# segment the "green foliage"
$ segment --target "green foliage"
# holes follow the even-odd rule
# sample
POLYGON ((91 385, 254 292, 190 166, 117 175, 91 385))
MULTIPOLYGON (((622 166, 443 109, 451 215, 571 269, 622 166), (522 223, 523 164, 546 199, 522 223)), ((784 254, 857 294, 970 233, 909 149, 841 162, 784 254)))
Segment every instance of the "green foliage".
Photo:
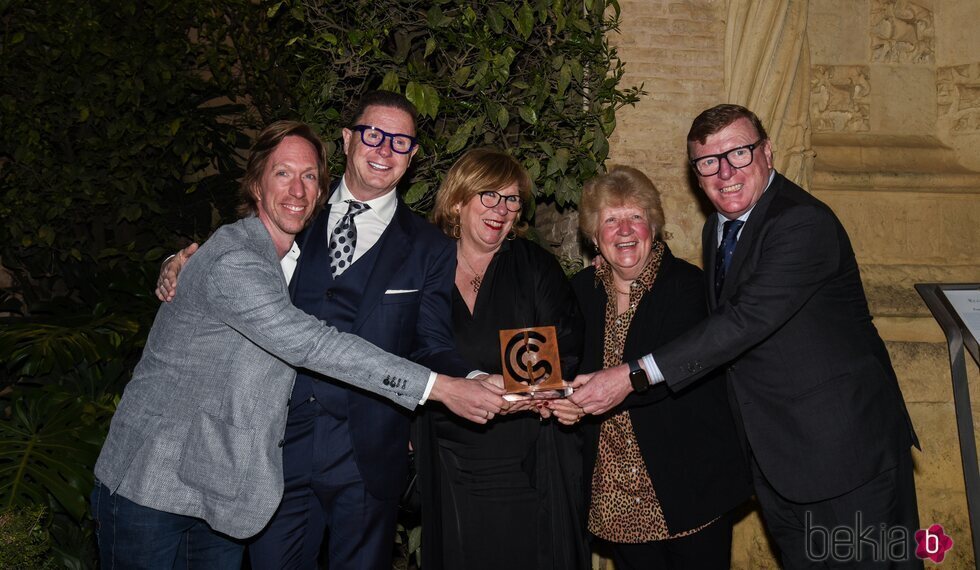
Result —
POLYGON ((9 414, 0 425, 0 496, 3 510, 13 507, 48 503, 49 494, 65 512, 78 522, 83 520, 87 512, 86 499, 94 484, 92 469, 104 436, 104 429, 101 423, 107 419, 106 410, 111 411, 111 407, 94 403, 51 386, 41 390, 29 391, 12 403, 9 414))
POLYGON ((41 505, 27 508, 4 510, 0 511, 0 570, 18 570, 22 569, 45 570, 56 568, 57 564, 51 554, 52 547, 45 524, 45 509, 41 505))
POLYGON ((606 36, 617 28, 619 9, 617 0, 545 0, 472 2, 468 0, 395 0, 391 2, 298 0, 277 2, 271 10, 289 10, 293 17, 307 22, 306 33, 287 40, 306 60, 299 84, 302 118, 321 126, 321 132, 339 137, 343 112, 369 87, 403 92, 418 107, 421 117, 419 133, 422 144, 405 199, 421 212, 429 208, 439 181, 452 163, 469 147, 493 145, 507 150, 524 163, 534 179, 538 198, 574 207, 579 201, 583 181, 595 175, 608 156, 608 137, 615 127, 615 110, 638 100, 640 88, 619 88, 624 69, 606 36))
POLYGON ((12 0, 0 4, 4 34, 0 52, 0 173, 0 227, 3 264, 12 272, 27 303, 48 297, 54 292, 73 292, 78 275, 90 273, 88 268, 135 267, 160 260, 161 253, 172 248, 176 236, 206 237, 219 217, 230 215, 239 170, 238 157, 249 141, 242 130, 252 123, 242 103, 243 91, 227 71, 236 64, 219 26, 206 24, 224 20, 224 12, 248 2, 202 3, 189 0, 67 0, 55 3, 12 0))

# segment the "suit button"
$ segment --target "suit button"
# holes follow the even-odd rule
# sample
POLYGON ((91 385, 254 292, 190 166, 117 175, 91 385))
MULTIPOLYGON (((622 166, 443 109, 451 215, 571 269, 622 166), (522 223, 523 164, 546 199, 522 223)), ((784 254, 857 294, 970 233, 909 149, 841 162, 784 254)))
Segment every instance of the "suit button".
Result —
POLYGON ((284 440, 282 439, 280 439, 277 445, 278 445, 279 448, 282 448, 284 445, 284 440))
POLYGON ((334 297, 334 293, 333 291, 329 291, 325 294, 328 299, 332 299, 334 297))
POLYGON ((289 399, 287 399, 286 406, 287 408, 291 406, 291 398, 289 399))

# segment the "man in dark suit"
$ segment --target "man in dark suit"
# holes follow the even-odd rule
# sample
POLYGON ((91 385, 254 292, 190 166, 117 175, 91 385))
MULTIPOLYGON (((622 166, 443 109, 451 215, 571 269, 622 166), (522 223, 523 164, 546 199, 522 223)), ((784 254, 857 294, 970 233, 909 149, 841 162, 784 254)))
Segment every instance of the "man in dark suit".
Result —
MULTIPOLYGON (((364 95, 343 132, 343 147, 347 158, 344 176, 333 189, 326 207, 296 241, 302 252, 291 287, 294 304, 345 332, 351 332, 392 353, 438 370, 464 376, 470 371, 455 354, 450 321, 450 296, 455 266, 454 245, 433 226, 411 212, 394 191, 418 148, 415 138, 415 108, 399 94, 378 91, 364 95), (356 239, 350 243, 351 228, 356 239)), ((253 568, 315 568, 325 531, 330 569, 389 569, 394 540, 398 498, 406 482, 409 415, 365 391, 353 390, 334 379, 301 370, 293 390, 283 451, 285 488, 282 504, 267 527, 248 548, 253 568)))
POLYGON ((621 366, 578 378, 572 400, 590 413, 602 413, 648 382, 656 389, 678 391, 720 366, 726 371, 730 400, 743 434, 765 523, 778 547, 783 567, 794 568, 839 564, 852 567, 887 561, 902 567, 921 567, 911 544, 918 522, 910 445, 918 444, 887 351, 871 320, 855 257, 845 230, 830 208, 773 170, 771 144, 761 123, 752 111, 736 105, 719 105, 697 116, 688 135, 688 151, 699 185, 718 212, 704 224, 703 247, 707 292, 712 311, 708 318, 673 342, 630 364, 621 366))

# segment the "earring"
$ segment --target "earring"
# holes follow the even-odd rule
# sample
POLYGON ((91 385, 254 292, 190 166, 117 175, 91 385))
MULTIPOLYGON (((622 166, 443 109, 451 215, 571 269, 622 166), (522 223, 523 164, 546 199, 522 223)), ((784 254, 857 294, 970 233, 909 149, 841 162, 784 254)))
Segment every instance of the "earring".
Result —
POLYGON ((515 229, 511 229, 508 233, 506 237, 507 240, 513 240, 517 237, 515 229))
POLYGON ((460 224, 457 223, 452 225, 451 236, 454 239, 459 240, 461 237, 461 229, 460 224))

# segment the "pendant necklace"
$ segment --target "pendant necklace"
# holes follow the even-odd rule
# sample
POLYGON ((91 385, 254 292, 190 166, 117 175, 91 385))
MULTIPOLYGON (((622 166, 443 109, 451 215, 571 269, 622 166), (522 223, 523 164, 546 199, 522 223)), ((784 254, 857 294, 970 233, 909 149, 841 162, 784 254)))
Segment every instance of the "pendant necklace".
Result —
POLYGON ((483 276, 475 271, 460 249, 458 253, 459 260, 460 258, 474 277, 469 282, 473 289, 474 293, 478 293, 482 283, 483 276))

